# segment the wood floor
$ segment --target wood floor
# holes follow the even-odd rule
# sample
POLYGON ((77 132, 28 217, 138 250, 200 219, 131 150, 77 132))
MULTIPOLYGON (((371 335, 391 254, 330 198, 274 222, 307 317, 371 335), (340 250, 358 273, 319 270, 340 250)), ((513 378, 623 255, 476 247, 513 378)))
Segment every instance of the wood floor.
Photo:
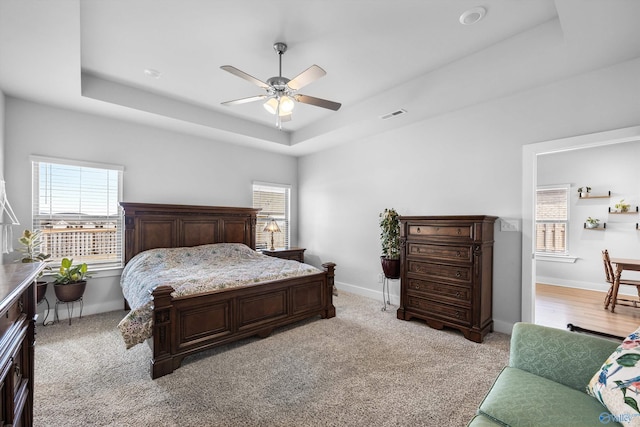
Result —
POLYGON ((621 306, 616 306, 614 313, 604 309, 604 299, 606 294, 602 292, 541 284, 537 284, 536 288, 535 315, 535 323, 552 327, 565 329, 569 323, 579 327, 624 337, 635 330, 640 326, 640 308, 621 306))

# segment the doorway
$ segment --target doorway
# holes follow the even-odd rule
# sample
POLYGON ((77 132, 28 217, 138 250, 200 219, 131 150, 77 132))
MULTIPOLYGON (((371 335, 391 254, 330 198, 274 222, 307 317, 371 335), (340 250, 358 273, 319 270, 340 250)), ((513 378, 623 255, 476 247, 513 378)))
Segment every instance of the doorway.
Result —
POLYGON ((535 322, 536 281, 535 234, 535 218, 534 214, 535 202, 535 190, 538 185, 538 162, 540 156, 588 148, 601 147, 609 145, 640 140, 640 126, 549 141, 523 146, 522 182, 523 190, 522 208, 523 212, 522 255, 522 286, 521 319, 526 322, 535 322))

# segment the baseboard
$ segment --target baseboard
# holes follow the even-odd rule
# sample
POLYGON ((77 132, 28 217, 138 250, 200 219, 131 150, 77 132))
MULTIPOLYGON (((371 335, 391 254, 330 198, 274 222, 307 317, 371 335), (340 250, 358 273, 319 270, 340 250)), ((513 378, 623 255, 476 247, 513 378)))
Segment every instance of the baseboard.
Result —
MULTIPOLYGON (((335 284, 338 291, 343 290, 347 292, 373 299, 378 300, 382 303, 383 302, 382 293, 382 284, 379 284, 379 290, 374 290, 357 286, 350 284, 336 281, 335 284)), ((391 279, 389 285, 389 295, 391 304, 398 306, 400 302, 399 293, 399 285, 400 281, 391 279)), ((339 298, 339 291, 338 296, 339 298)))
MULTIPOLYGON (((380 301, 383 305, 382 288, 382 284, 380 284, 380 290, 375 290, 369 289, 342 282, 335 282, 338 292, 338 296, 333 298, 339 298, 339 294, 340 290, 380 301)), ((400 302, 399 291, 399 280, 390 280, 390 301, 392 305, 398 306, 400 302)), ((511 335, 514 323, 497 320, 494 317, 494 331, 506 334, 511 335)))
MULTIPOLYGON (((560 286, 564 287, 602 292, 607 292, 609 288, 608 284, 590 282, 576 281, 540 276, 536 277, 537 283, 553 286, 560 286)), ((621 287, 619 291, 619 295, 637 296, 635 289, 630 289, 626 287, 621 287)))
POLYGON ((508 322, 503 321, 494 319, 494 331, 497 332, 503 333, 511 336, 514 323, 508 322))
MULTIPOLYGON (((82 315, 85 316, 107 312, 122 310, 122 316, 125 316, 123 299, 119 301, 104 302, 101 304, 89 304, 85 303, 82 309, 82 315)), ((38 306, 38 321, 41 323, 46 318, 47 323, 54 320, 55 302, 55 297, 53 302, 49 301, 50 307, 50 311, 47 316, 46 304, 42 303, 38 306)), ((58 306, 58 312, 59 320, 67 320, 69 317, 66 303, 60 303, 58 306)), ((73 305, 72 319, 78 318, 80 314, 80 303, 76 301, 73 305)), ((71 303, 69 303, 69 307, 71 307, 71 303)))

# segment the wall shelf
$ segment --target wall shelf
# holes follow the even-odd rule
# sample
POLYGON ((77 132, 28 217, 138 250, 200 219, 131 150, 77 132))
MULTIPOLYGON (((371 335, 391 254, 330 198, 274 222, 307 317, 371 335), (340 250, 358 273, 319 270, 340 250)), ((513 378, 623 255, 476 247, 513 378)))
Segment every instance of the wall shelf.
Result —
POLYGON ((639 212, 639 208, 637 205, 634 210, 634 208, 630 208, 628 211, 624 212, 618 211, 614 209, 613 211, 611 207, 609 207, 609 213, 612 214, 635 214, 639 212))
POLYGON ((600 224, 596 227, 591 228, 587 227, 587 225, 588 224, 584 223, 584 229, 589 230, 602 230, 606 229, 606 223, 602 223, 602 227, 600 224))
POLYGON ((611 196, 611 191, 608 191, 607 194, 591 195, 592 194, 588 193, 590 195, 583 197, 581 193, 579 193, 579 199, 589 199, 606 198, 610 198, 611 196))

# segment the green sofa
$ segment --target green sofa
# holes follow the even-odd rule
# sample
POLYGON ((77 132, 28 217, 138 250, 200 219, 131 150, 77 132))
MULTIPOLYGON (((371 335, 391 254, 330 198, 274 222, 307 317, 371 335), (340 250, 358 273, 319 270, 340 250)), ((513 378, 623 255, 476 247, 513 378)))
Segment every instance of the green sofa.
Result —
POLYGON ((609 411, 597 400, 586 393, 586 387, 590 380, 620 343, 615 341, 588 335, 526 323, 516 323, 512 331, 509 364, 501 372, 477 410, 477 414, 467 425, 471 427, 504 425, 502 426, 620 426, 620 424, 608 418, 609 411))

